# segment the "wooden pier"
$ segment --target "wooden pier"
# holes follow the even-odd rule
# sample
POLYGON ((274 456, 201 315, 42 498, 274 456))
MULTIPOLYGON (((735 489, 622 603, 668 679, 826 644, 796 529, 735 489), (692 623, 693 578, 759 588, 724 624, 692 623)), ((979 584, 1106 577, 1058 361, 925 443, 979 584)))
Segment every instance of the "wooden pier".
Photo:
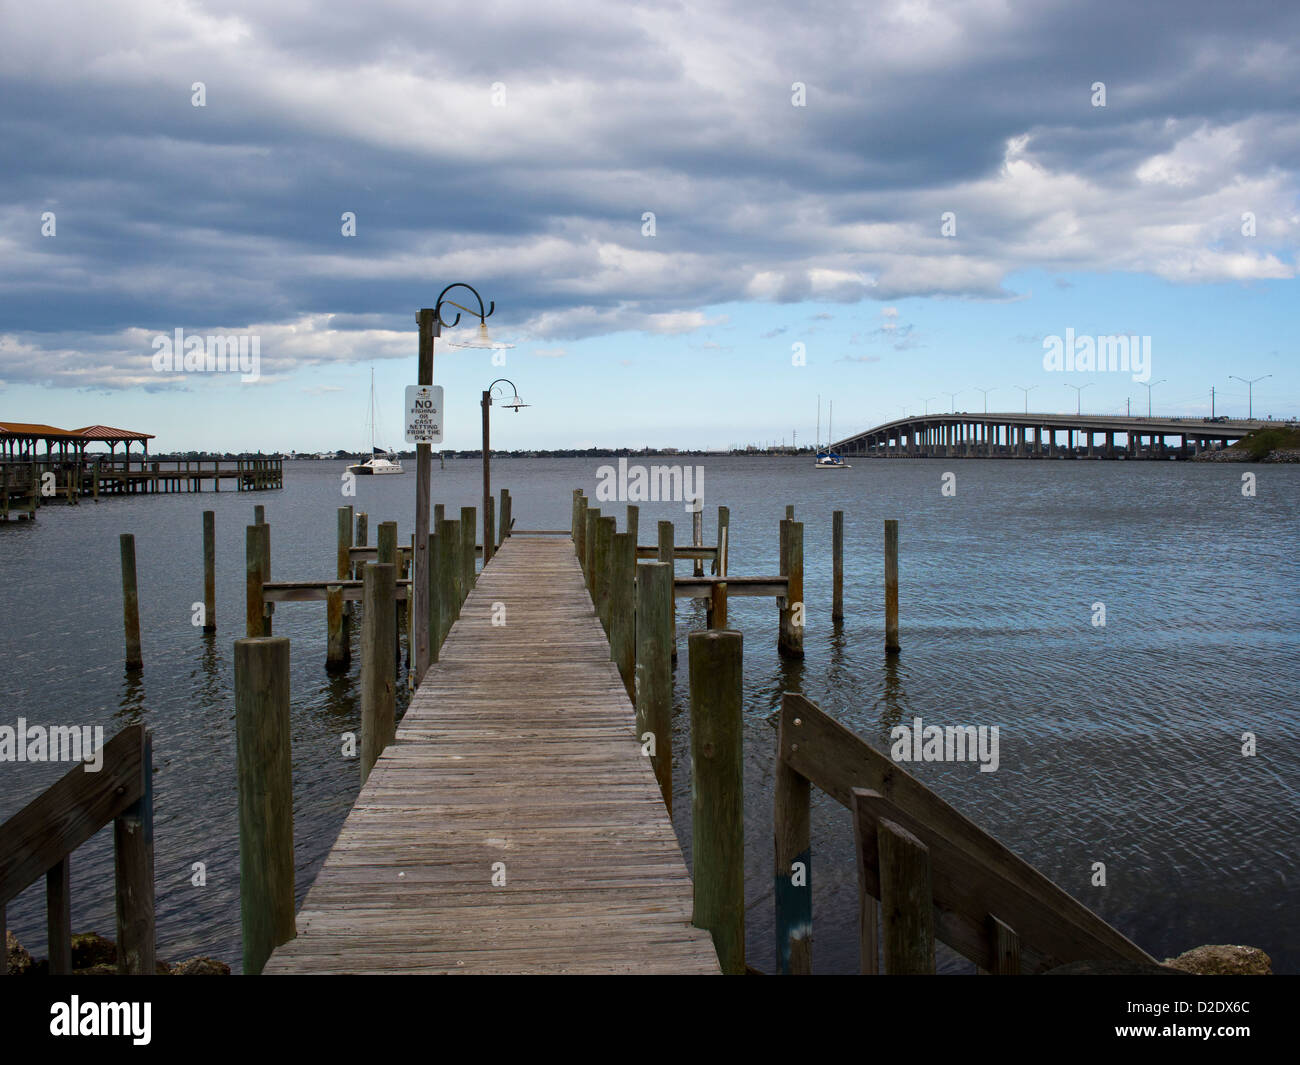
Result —
POLYGON ((392 743, 380 755, 297 917, 297 937, 274 950, 265 973, 718 973, 719 964, 709 932, 692 926, 692 884, 653 770, 637 739, 633 710, 566 532, 554 538, 509 536, 482 573, 413 699, 392 743))

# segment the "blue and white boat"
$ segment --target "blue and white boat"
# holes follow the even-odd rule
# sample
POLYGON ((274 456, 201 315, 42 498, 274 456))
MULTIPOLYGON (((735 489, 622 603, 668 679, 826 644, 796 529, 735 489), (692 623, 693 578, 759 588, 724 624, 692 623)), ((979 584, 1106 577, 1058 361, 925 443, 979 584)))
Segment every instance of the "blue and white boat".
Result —
POLYGON ((845 463, 841 456, 837 453, 827 450, 819 450, 816 456, 815 469, 852 469, 851 465, 845 463))

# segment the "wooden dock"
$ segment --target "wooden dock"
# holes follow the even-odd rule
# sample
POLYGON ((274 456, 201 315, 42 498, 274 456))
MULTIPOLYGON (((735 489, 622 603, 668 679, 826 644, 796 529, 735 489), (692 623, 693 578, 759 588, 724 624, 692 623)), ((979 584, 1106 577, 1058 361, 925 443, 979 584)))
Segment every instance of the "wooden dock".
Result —
POLYGON ((711 933, 692 926, 692 883, 650 764, 636 739, 634 714, 567 534, 557 538, 510 537, 482 573, 398 728, 396 739, 379 757, 297 917, 297 937, 276 949, 263 970, 269 973, 719 973, 711 933))

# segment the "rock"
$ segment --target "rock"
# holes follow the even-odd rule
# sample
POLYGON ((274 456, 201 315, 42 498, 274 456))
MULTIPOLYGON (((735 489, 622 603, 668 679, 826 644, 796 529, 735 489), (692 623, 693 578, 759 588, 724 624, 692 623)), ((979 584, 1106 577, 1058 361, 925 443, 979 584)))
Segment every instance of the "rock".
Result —
POLYGON ((21 945, 15 936, 11 931, 6 930, 6 972, 11 975, 27 975, 32 966, 33 962, 30 954, 21 945))
POLYGON ((230 966, 223 962, 209 957, 196 956, 175 964, 171 971, 171 975, 231 975, 230 966))
POLYGON ((1044 975, 1187 975, 1184 971, 1165 965, 1109 959, 1077 961, 1044 971, 1044 975))
POLYGON ((1200 975, 1271 975, 1271 960, 1265 952, 1257 948, 1237 945, 1203 945, 1187 951, 1175 958, 1167 959, 1165 964, 1185 972, 1200 975))
POLYGON ((112 965, 115 969, 117 958, 117 949, 114 942, 94 932, 72 935, 71 950, 72 967, 74 971, 89 970, 102 965, 112 965))

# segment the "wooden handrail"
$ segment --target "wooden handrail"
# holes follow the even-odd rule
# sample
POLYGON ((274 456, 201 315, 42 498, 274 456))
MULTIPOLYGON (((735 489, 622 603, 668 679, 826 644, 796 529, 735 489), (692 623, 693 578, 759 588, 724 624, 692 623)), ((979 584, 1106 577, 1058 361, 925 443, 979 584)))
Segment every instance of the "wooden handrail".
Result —
MULTIPOLYGON (((781 708, 775 822, 779 883, 792 875, 783 865, 797 856, 809 863, 808 820, 809 787, 814 785, 856 814, 863 921, 874 920, 874 906, 867 901, 881 897, 876 837, 880 821, 887 820, 918 839, 930 851, 936 936, 985 970, 1006 972, 1005 957, 1013 948, 1019 951, 1021 972, 1037 972, 1074 960, 1117 959, 1154 965, 1153 958, 1061 888, 937 796, 929 788, 799 694, 785 692, 781 708), (1018 942, 1010 943, 1006 934, 1012 930, 1018 942)), ((777 891, 778 957, 789 972, 810 969, 811 905, 807 890, 797 894, 783 887, 777 891)), ((875 941, 874 928, 863 928, 864 954, 875 941)), ((863 958, 863 969, 874 972, 874 956, 863 958)))
POLYGON ((50 945, 50 973, 61 974, 71 971, 70 901, 68 895, 69 855, 111 822, 115 823, 115 850, 118 969, 122 973, 153 974, 155 966, 152 793, 152 742, 150 732, 140 725, 130 725, 103 746, 101 769, 90 773, 80 764, 0 826, 0 941, 5 933, 4 909, 8 902, 44 874, 47 879, 47 917, 50 945))

